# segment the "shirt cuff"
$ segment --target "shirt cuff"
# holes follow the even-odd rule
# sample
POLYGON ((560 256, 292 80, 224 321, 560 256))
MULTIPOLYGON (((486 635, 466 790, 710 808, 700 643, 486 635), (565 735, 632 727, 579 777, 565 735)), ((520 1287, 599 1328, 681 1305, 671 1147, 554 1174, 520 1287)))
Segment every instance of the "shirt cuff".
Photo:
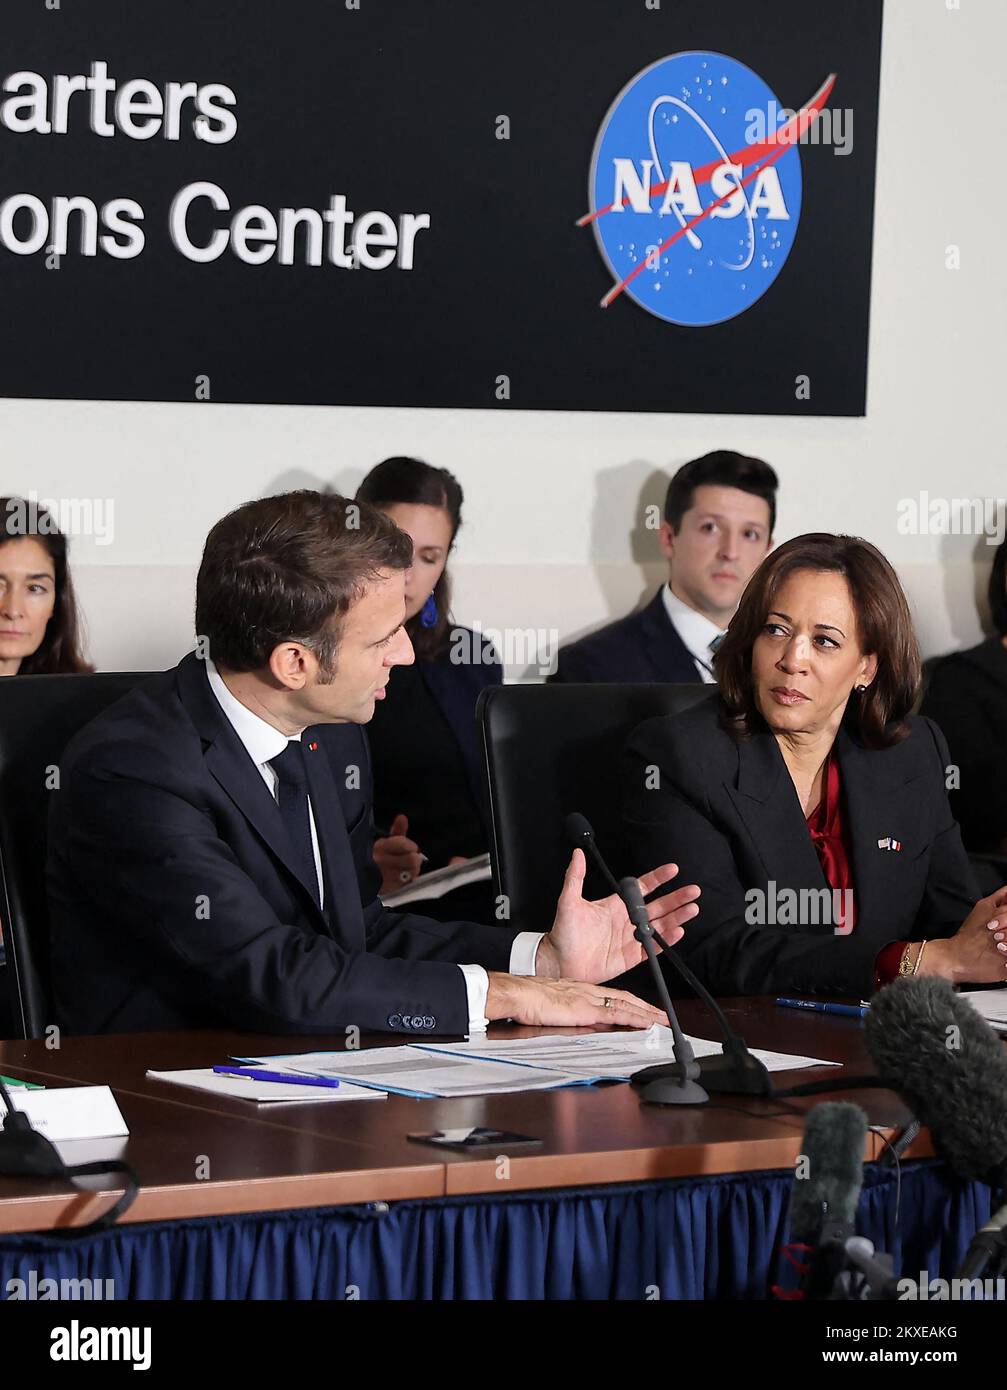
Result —
POLYGON ((509 969, 510 974, 522 976, 534 976, 536 972, 536 961, 538 947, 545 933, 525 932, 518 932, 512 944, 509 969))
POLYGON ((486 1006, 489 984, 487 971, 481 966, 469 964, 459 964, 458 968, 463 972, 467 996, 469 1017, 468 1028, 469 1033, 487 1031, 489 1021, 486 1016, 486 1006))

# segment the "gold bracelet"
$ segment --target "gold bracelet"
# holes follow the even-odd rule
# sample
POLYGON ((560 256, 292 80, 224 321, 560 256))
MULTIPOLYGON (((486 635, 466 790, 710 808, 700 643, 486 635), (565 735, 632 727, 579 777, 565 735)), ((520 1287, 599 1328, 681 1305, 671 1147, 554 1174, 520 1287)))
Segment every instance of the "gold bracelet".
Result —
POLYGON ((920 947, 912 973, 915 977, 918 973, 919 969, 927 942, 925 940, 920 947))

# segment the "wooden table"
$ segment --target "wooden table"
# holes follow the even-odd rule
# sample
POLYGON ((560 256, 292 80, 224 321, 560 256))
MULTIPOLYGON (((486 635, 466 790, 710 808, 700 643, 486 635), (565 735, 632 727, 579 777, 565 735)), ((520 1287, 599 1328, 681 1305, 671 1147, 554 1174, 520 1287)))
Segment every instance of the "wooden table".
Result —
MULTIPOLYGON (((127 1141, 109 1141, 109 1152, 130 1162, 140 1178, 140 1194, 122 1221, 134 1222, 464 1194, 526 1190, 792 1168, 800 1149, 805 1112, 817 1099, 785 1101, 714 1095, 708 1105, 693 1109, 645 1106, 626 1084, 488 1097, 422 1101, 393 1096, 382 1102, 288 1105, 278 1109, 187 1090, 147 1078, 146 1071, 208 1066, 234 1056, 341 1048, 346 1039, 273 1037, 225 1032, 67 1038, 53 1051, 42 1041, 0 1043, 0 1072, 51 1086, 107 1083, 112 1087, 131 1133, 127 1141), (408 1142, 407 1133, 477 1124, 534 1135, 544 1141, 541 1147, 511 1154, 503 1181, 496 1154, 443 1151, 408 1142)), ((850 1075, 874 1071, 865 1052, 861 1021, 779 1009, 768 999, 726 1000, 727 1016, 750 1045, 838 1061, 850 1075)), ((13 1233, 85 1224, 108 1205, 115 1180, 97 1181, 95 1194, 68 1194, 63 1185, 0 1177, 0 1232, 13 1233)), ((885 1134, 901 1129, 911 1116, 896 1095, 879 1089, 826 1097, 854 1099, 885 1134)), ((679 1012, 686 1032, 714 1036, 708 1014, 699 1002, 682 1001, 679 1012)), ((575 1031, 494 1025, 490 1038, 575 1031)), ((832 1068, 778 1076, 780 1087, 835 1074, 832 1068)), ((878 1158, 885 1139, 871 1132, 864 1159, 878 1158)), ((915 1157, 932 1153, 925 1135, 909 1153, 915 1157)), ((401 1043, 402 1038, 363 1038, 362 1046, 401 1043)))

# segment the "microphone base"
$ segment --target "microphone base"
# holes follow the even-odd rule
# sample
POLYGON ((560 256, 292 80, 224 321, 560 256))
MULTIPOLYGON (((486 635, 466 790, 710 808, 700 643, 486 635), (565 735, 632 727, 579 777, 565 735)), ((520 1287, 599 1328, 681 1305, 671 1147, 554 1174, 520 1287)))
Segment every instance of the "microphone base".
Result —
POLYGON ((771 1096, 774 1090, 771 1075, 765 1065, 750 1053, 739 1038, 740 1047, 733 1047, 730 1042, 724 1042, 722 1053, 700 1059, 700 1080, 707 1089, 714 1092, 760 1096, 771 1096))
POLYGON ((635 1073, 631 1078, 631 1083, 639 1092, 641 1102, 665 1106, 682 1105, 700 1105, 708 1103, 709 1096, 706 1090, 694 1080, 683 1077, 680 1063, 671 1063, 652 1066, 635 1073))
POLYGON ((725 1052, 698 1059, 699 1074, 698 1081, 688 1082, 701 1094, 702 1099, 658 1101, 658 1089, 677 1089, 681 1094, 683 1079, 680 1064, 676 1062, 660 1064, 643 1069, 631 1076, 631 1084, 641 1092, 641 1099, 670 1104, 702 1103, 709 1099, 708 1092, 762 1096, 770 1096, 773 1092, 771 1076, 763 1064, 746 1050, 729 1052, 725 1043, 725 1052), (653 1097, 648 1093, 652 1088, 655 1092, 653 1097))

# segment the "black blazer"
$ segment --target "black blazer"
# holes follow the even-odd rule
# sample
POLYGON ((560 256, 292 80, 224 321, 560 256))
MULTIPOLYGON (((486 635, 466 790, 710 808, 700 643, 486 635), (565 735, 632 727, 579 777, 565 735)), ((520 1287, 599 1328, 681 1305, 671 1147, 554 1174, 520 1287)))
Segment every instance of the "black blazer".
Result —
POLYGON ((972 853, 1003 853, 1007 836, 1007 650, 998 636, 968 650, 947 656, 935 665, 922 706, 922 713, 936 720, 947 738, 951 760, 960 771, 960 788, 950 791, 951 806, 961 826, 963 841, 972 853))
POLYGON ((277 1033, 323 1033, 355 1025, 362 1030, 455 1034, 467 1031, 468 1011, 464 978, 454 961, 507 970, 514 931, 465 923, 439 923, 418 915, 386 911, 376 899, 379 877, 371 857, 370 769, 364 731, 353 724, 318 726, 304 736, 311 798, 324 860, 325 912, 299 875, 277 804, 209 687, 204 665, 191 653, 177 667, 146 682, 94 720, 69 745, 61 765, 62 787, 51 807, 47 873, 56 1018, 68 1032, 111 1032, 224 1026, 277 1033))
POLYGON ((444 866, 452 855, 472 856, 484 853, 490 845, 489 816, 476 711, 478 696, 487 685, 502 684, 503 670, 490 643, 479 634, 455 627, 454 631, 464 633, 472 653, 481 655, 482 660, 451 661, 452 646, 439 660, 417 659, 413 665, 393 668, 384 701, 379 703, 366 732, 372 755, 374 808, 379 825, 386 829, 395 814, 403 812, 409 816, 409 834, 429 857, 428 870, 444 866))
POLYGON ((582 683, 665 683, 682 684, 702 681, 694 660, 669 618, 660 589, 653 599, 641 610, 620 619, 560 649, 557 661, 557 671, 548 677, 549 682, 582 683))
POLYGON ((850 936, 836 936, 831 926, 759 926, 746 919, 747 890, 828 889, 801 806, 775 737, 767 730, 737 742, 719 724, 720 699, 716 693, 684 713, 645 721, 631 736, 626 755, 627 812, 636 873, 668 860, 680 865, 679 883, 701 885, 700 915, 688 924, 679 951, 715 995, 790 992, 867 996, 873 986, 874 961, 880 949, 894 940, 947 937, 957 930, 979 896, 945 790, 946 745, 938 728, 927 719, 913 718, 909 737, 885 751, 867 751, 841 729, 835 747, 842 776, 844 821, 850 838, 856 925, 850 936), (899 851, 881 849, 878 842, 891 837, 902 843, 899 851))

